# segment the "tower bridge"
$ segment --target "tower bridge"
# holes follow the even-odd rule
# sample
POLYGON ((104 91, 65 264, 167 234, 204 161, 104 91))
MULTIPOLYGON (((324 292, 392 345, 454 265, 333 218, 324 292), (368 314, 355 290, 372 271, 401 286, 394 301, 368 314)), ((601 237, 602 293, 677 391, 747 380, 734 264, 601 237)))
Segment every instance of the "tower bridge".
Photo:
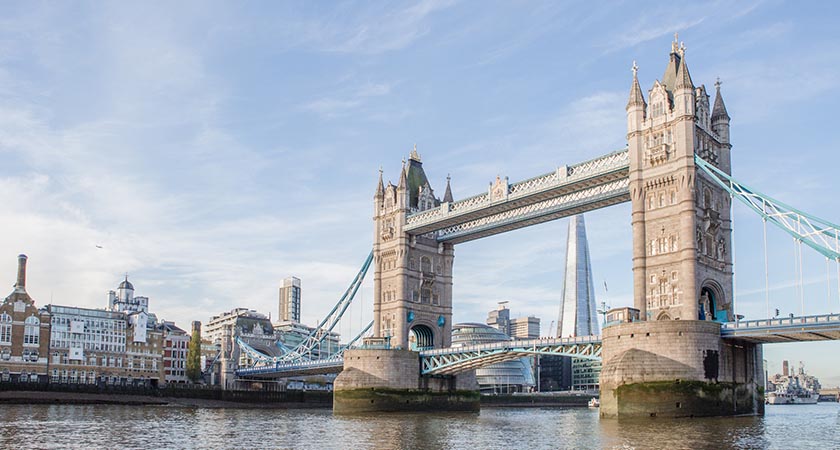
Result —
MULTIPOLYGON (((604 360, 601 375, 601 413, 602 417, 720 415, 763 412, 762 343, 840 339, 840 314, 742 321, 734 313, 732 226, 732 202, 743 201, 760 217, 840 265, 840 227, 791 207, 738 182, 731 174, 730 119, 717 81, 713 104, 704 84, 695 85, 686 66, 685 47, 673 42, 663 78, 654 82, 645 100, 635 64, 626 111, 628 148, 582 163, 564 166, 518 183, 498 176, 485 192, 455 202, 448 179, 443 198, 436 197, 415 147, 400 172, 398 184, 385 184, 381 170, 374 196, 374 249, 359 275, 374 267, 374 317, 371 334, 360 349, 347 348, 341 361, 306 362, 300 349, 251 369, 240 369, 240 376, 277 376, 309 370, 342 370, 335 383, 335 411, 391 410, 409 407, 436 409, 477 408, 477 397, 463 394, 476 388, 470 369, 530 354, 557 354, 604 360), (601 336, 509 342, 451 348, 454 245, 624 202, 631 202, 634 303, 622 320, 604 328, 601 336)), ((345 295, 330 315, 332 327, 352 297, 345 295)))

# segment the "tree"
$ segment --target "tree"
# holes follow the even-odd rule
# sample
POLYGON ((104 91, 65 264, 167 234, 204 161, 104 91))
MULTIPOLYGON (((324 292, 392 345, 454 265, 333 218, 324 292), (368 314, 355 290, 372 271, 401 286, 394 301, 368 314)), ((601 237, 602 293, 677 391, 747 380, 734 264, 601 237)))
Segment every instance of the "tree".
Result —
POLYGON ((201 339, 199 330, 194 330, 192 334, 188 349, 186 365, 186 375, 191 381, 196 382, 200 380, 202 372, 201 363, 201 339))

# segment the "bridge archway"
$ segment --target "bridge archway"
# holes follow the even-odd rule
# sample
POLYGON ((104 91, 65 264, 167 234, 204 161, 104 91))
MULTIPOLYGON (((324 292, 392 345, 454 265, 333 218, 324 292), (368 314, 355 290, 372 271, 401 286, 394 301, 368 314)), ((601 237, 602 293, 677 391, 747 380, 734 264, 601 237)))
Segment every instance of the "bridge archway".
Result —
POLYGON ((663 311, 657 316, 656 320, 671 320, 671 316, 665 311, 663 311))
POLYGON ((411 350, 419 350, 434 348, 434 333, 431 327, 421 324, 417 324, 410 328, 409 335, 409 346, 411 350))
MULTIPOLYGON (((723 296, 723 290, 718 284, 711 280, 707 280, 702 285, 700 297, 698 300, 698 320, 719 321, 718 313, 726 311, 718 311, 721 305, 725 304, 725 300, 723 296)), ((724 317, 723 321, 727 320, 724 317)))

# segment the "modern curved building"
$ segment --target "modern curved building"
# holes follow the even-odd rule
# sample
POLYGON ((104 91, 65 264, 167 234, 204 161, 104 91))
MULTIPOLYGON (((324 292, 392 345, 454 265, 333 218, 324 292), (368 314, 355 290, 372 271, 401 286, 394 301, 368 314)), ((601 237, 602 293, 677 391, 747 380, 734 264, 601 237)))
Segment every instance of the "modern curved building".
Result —
MULTIPOLYGON (((476 376, 481 393, 528 392, 536 385, 530 358, 521 358, 514 360, 495 364, 485 367, 476 370, 476 376)), ((453 325, 452 331, 452 346, 457 347, 478 344, 509 341, 510 337, 500 330, 484 324, 474 323, 461 323, 453 325)))

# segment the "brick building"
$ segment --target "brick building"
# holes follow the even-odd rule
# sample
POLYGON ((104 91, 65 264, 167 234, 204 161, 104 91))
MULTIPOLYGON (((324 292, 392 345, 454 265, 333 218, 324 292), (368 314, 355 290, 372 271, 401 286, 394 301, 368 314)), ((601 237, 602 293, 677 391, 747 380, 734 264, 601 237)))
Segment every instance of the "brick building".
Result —
POLYGON ((47 379, 47 361, 50 327, 50 317, 48 313, 36 307, 34 301, 27 293, 25 288, 27 256, 21 254, 18 258, 18 273, 13 292, 0 304, 0 381, 46 383, 47 379))

